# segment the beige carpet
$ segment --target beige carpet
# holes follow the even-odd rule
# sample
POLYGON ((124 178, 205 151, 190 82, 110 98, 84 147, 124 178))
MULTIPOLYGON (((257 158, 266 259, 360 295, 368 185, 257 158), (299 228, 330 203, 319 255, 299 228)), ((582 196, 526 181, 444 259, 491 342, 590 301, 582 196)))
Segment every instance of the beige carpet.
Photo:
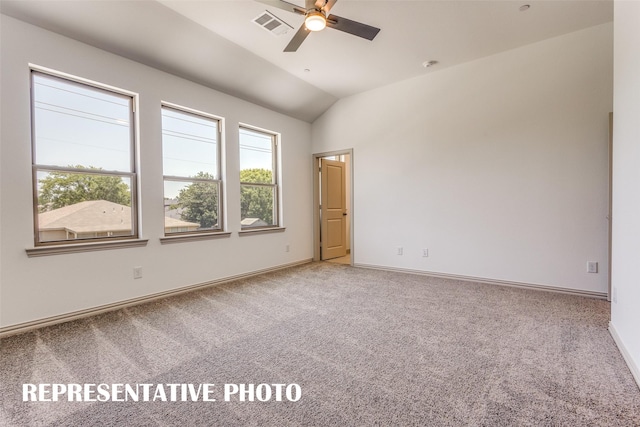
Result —
POLYGON ((609 304, 604 301, 558 294, 354 268, 330 263, 316 263, 11 337, 0 341, 0 426, 246 426, 464 426, 640 426, 640 392, 607 330, 609 304), (298 383, 302 389, 302 398, 296 402, 160 402, 22 402, 23 383, 104 383, 153 384, 298 383))

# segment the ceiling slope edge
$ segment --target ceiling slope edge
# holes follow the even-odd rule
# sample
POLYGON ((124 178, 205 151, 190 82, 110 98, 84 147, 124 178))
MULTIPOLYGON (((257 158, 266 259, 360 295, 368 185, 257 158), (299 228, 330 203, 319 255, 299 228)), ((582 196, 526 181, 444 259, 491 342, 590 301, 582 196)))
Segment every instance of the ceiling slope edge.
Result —
POLYGON ((337 98, 290 74, 258 56, 201 26, 157 2, 103 2, 9 1, 2 0, 0 4, 0 13, 174 75, 294 118, 311 123, 336 102, 337 98))

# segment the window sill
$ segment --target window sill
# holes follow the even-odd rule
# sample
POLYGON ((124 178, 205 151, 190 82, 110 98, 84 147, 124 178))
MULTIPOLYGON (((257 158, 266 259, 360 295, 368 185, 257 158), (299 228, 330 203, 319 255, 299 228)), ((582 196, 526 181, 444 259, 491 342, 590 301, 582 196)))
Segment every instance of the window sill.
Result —
POLYGON ((188 235, 167 236, 160 238, 161 244, 165 244, 180 243, 184 242, 205 240, 222 238, 226 238, 231 236, 232 232, 218 232, 214 233, 208 233, 188 235))
POLYGON ((239 236, 245 236, 257 234, 263 234, 270 233, 283 232, 287 229, 284 227, 269 227, 267 228, 245 229, 238 231, 239 236))
POLYGON ((60 254, 81 253, 95 251, 118 249, 137 247, 142 247, 147 245, 148 239, 137 239, 135 240, 121 240, 106 242, 83 243, 77 244, 65 244, 53 246, 44 246, 26 249, 27 257, 33 257, 56 255, 60 254))

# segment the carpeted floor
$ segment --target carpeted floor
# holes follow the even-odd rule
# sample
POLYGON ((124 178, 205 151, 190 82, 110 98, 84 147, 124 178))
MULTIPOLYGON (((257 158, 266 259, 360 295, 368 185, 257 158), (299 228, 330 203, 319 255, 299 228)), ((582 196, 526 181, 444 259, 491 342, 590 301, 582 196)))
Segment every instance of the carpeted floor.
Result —
POLYGON ((608 332, 609 304, 604 301, 551 293, 355 268, 331 263, 315 263, 2 339, 0 343, 0 426, 175 426, 376 426, 640 426, 640 392, 608 332), (22 385, 26 383, 216 384, 216 402, 68 402, 22 402, 22 385), (300 401, 239 402, 237 397, 225 403, 220 397, 223 384, 298 383, 303 391, 300 401))

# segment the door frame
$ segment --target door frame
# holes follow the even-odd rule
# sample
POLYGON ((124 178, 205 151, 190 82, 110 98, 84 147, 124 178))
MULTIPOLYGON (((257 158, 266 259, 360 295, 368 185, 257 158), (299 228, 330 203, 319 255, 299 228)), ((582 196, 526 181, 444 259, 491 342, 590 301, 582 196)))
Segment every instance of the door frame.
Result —
POLYGON ((346 149, 312 154, 313 191, 313 261, 320 261, 320 256, 321 252, 320 245, 320 198, 319 159, 334 156, 345 155, 349 155, 349 193, 348 204, 350 207, 348 214, 348 219, 350 227, 349 237, 350 253, 351 255, 350 264, 354 265, 354 222, 353 218, 354 206, 354 199, 353 194, 354 185, 353 174, 354 156, 353 149, 346 149))
POLYGON ((614 112, 609 112, 608 157, 608 205, 608 211, 607 215, 608 223, 608 251, 607 292, 607 299, 610 303, 612 300, 612 231, 613 214, 612 210, 613 200, 613 126, 614 122, 613 117, 614 112))

